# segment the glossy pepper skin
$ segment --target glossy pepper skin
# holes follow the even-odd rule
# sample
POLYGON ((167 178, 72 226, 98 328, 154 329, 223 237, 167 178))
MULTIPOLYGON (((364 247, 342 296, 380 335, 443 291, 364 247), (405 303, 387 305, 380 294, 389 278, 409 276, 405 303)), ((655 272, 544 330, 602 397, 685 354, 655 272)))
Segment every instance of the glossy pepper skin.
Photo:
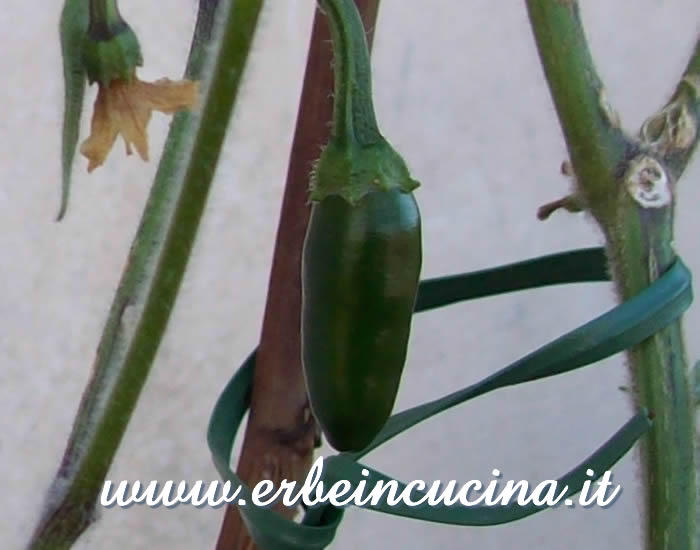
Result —
POLYGON ((378 130, 372 100, 369 55, 363 27, 354 0, 318 0, 328 17, 334 49, 335 90, 332 135, 315 167, 310 196, 313 204, 304 247, 302 266, 302 361, 311 408, 328 441, 339 451, 359 451, 371 443, 386 422, 393 409, 405 360, 422 259, 420 214, 412 192, 419 184, 411 178, 404 161, 378 130))
POLYGON ((303 362, 306 368, 306 379, 313 410, 330 444, 339 450, 358 450, 367 446, 383 426, 392 411, 404 365, 421 264, 421 228, 419 210, 412 194, 393 189, 368 193, 354 207, 340 196, 330 196, 313 206, 303 257, 303 362))

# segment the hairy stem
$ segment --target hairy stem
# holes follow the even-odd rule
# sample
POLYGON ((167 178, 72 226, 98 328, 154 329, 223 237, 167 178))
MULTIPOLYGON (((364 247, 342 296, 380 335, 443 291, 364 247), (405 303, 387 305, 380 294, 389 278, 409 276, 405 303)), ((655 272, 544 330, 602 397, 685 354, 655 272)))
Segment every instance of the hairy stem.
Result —
POLYGON ((335 85, 333 113, 333 137, 339 145, 357 142, 362 145, 370 145, 381 139, 375 115, 371 90, 371 63, 362 21, 358 17, 353 5, 353 0, 319 0, 319 4, 328 16, 328 23, 333 40, 335 85))
MULTIPOLYGON (((699 548, 697 494, 695 460, 695 408, 694 389, 683 338, 681 323, 677 322, 658 334, 654 338, 630 351, 630 364, 636 387, 637 400, 648 405, 656 415, 655 422, 659 427, 651 432, 642 456, 647 473, 645 488, 648 514, 647 547, 652 548, 699 548)), ((657 278, 675 258, 673 247, 673 213, 677 184, 697 147, 700 124, 700 40, 698 40, 690 61, 673 95, 666 105, 644 123, 639 133, 639 148, 644 152, 636 158, 654 158, 659 164, 661 180, 653 178, 646 182, 662 192, 667 188, 670 199, 669 204, 661 208, 644 208, 640 201, 630 200, 628 192, 618 199, 617 222, 608 230, 611 249, 618 259, 612 264, 619 274, 615 277, 622 298, 633 295, 657 278), (629 262, 637 261, 645 267, 632 269, 629 262)))
POLYGON ((626 140, 614 111, 607 101, 605 90, 594 64, 580 18, 578 3, 574 0, 526 0, 527 7, 539 53, 566 141, 577 178, 590 182, 581 189, 592 214, 605 216, 609 203, 609 190, 614 184, 615 170, 625 152, 626 140))
POLYGON ((182 112, 174 121, 157 174, 99 345, 91 379, 85 391, 63 459, 47 499, 46 507, 30 543, 30 549, 68 549, 95 518, 95 502, 128 424, 165 330, 192 248, 248 55, 263 0, 238 0, 222 3, 217 13, 222 23, 215 33, 211 24, 211 2, 203 2, 187 70, 188 77, 204 76, 204 105, 200 118, 182 112))
MULTIPOLYGON (((673 218, 676 184, 697 142, 698 98, 697 80, 699 56, 697 47, 682 81, 668 105, 644 124, 639 139, 624 136, 613 108, 609 105, 589 52, 575 0, 526 0, 538 49, 567 143, 580 194, 606 236, 614 280, 621 300, 629 299, 647 287, 669 268, 677 257, 673 248, 673 218)), ((680 320, 628 351, 628 357, 637 405, 649 409, 654 418, 654 426, 642 444, 646 512, 645 543, 648 550, 694 549, 695 526, 694 415, 686 354, 680 320)))

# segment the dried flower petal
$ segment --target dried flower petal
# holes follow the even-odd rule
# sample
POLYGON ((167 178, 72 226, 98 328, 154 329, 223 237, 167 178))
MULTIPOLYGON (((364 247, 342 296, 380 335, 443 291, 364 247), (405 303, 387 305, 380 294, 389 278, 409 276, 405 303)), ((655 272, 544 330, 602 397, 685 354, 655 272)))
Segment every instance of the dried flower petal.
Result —
POLYGON ((88 158, 88 173, 103 164, 118 135, 121 135, 125 142, 127 154, 132 154, 132 144, 143 160, 148 160, 148 143, 146 130, 153 109, 170 115, 182 109, 189 109, 194 106, 198 93, 198 83, 190 80, 174 81, 163 79, 153 83, 143 82, 134 76, 131 80, 113 80, 107 87, 99 85, 98 95, 95 102, 90 135, 83 143, 80 150, 83 155, 88 158))

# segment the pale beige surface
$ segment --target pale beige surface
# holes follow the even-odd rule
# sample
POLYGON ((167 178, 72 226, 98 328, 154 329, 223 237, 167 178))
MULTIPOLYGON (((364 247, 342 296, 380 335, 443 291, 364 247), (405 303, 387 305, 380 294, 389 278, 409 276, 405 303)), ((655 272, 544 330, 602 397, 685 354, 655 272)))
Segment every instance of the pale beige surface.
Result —
MULTIPOLYGON (((42 497, 57 466, 93 358, 98 337, 144 203, 167 128, 167 119, 157 114, 151 125, 153 161, 147 165, 116 147, 105 166, 87 177, 83 158, 77 162, 73 199, 65 222, 52 222, 58 205, 62 83, 56 28, 60 2, 5 1, 0 12, 2 97, 0 185, 0 264, 4 284, 0 296, 0 548, 21 548, 37 517, 42 497)), ((583 216, 558 214, 545 224, 534 219, 537 206, 566 194, 568 182, 557 173, 566 151, 537 59, 522 0, 384 0, 376 40, 376 94, 378 115, 386 134, 401 149, 422 186, 417 195, 424 217, 425 276, 475 269, 564 249, 601 243, 597 229, 583 216)), ((254 345, 259 332, 272 247, 313 10, 313 0, 270 0, 191 264, 165 341, 110 476, 114 479, 216 480, 204 435, 210 410, 223 384, 254 345)), ((564 472, 606 440, 632 412, 618 386, 627 380, 622 359, 617 357, 584 371, 483 397, 420 427, 370 456, 369 463, 404 479, 489 479, 494 467, 508 479, 546 480, 564 472)), ((410 356, 397 407, 401 409, 470 383, 613 305, 613 293, 607 285, 581 285, 500 297, 422 315, 415 321, 410 356)), ((583 14, 602 75, 628 129, 634 129, 665 100, 683 67, 700 26, 700 4, 695 0, 588 0, 583 14)), ((463 529, 426 525, 350 509, 333 548, 638 549, 640 518, 634 456, 630 454, 614 471, 625 490, 609 510, 554 510, 503 528, 463 529)), ((181 506, 175 510, 109 509, 76 547, 83 549, 174 549, 213 548, 222 512, 181 506)), ((141 36, 146 62, 142 75, 152 79, 180 74, 195 13, 193 0, 159 2, 121 1, 123 12, 141 36)), ((700 164, 696 159, 681 185, 677 246, 689 266, 700 273, 697 208, 700 203, 700 164)), ((688 313, 686 331, 691 359, 698 358, 698 307, 688 313)))

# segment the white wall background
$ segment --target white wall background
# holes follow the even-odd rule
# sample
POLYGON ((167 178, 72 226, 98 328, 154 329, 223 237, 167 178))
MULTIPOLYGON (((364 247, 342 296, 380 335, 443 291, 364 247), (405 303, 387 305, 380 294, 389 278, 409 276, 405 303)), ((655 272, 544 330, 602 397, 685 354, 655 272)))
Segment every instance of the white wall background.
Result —
MULTIPOLYGON (((116 147, 104 167, 88 177, 83 158, 77 162, 73 196, 66 221, 53 223, 59 198, 62 87, 57 25, 61 2, 4 1, 1 13, 0 161, 0 443, 0 547, 20 549, 33 528, 43 496, 60 460, 103 324, 157 164, 169 120, 156 114, 150 128, 153 162, 145 164, 116 147)), ((580 215, 557 214, 545 224, 535 220, 537 206, 566 194, 569 184, 558 172, 566 151, 537 58, 523 1, 383 0, 374 56, 377 112, 384 131, 404 155, 422 186, 417 193, 424 219, 425 277, 471 270, 574 247, 599 244, 602 239, 591 221, 580 215)), ((258 338, 273 243, 314 6, 313 0, 269 0, 194 254, 165 341, 110 475, 114 479, 217 479, 204 439, 208 418, 217 394, 258 338)), ((483 397, 423 425, 371 455, 370 464, 404 479, 491 479, 491 470, 498 467, 507 479, 545 480, 563 473, 607 439, 632 413, 627 398, 617 387, 627 381, 623 360, 619 357, 583 371, 483 397)), ((608 285, 583 285, 534 291, 454 307, 417 318, 398 406, 402 409, 469 384, 610 307, 615 299, 608 285)), ((421 524, 356 510, 348 511, 334 548, 622 549, 639 548, 640 510, 635 456, 630 454, 615 469, 615 479, 625 490, 609 510, 560 509, 503 527, 464 529, 421 524)), ((599 69, 628 129, 633 130, 667 98, 682 70, 700 27, 700 4, 695 0, 587 0, 582 11, 599 69)), ((110 509, 76 546, 81 549, 172 549, 213 548, 223 511, 182 506, 174 510, 110 509)), ((121 0, 122 11, 140 35, 146 61, 142 78, 181 75, 195 15, 194 0, 151 1, 121 0)), ((696 159, 680 186, 677 247, 689 266, 700 273, 700 248, 697 244, 700 164, 696 159)), ((691 360, 698 357, 700 310, 695 306, 685 318, 691 360)))

